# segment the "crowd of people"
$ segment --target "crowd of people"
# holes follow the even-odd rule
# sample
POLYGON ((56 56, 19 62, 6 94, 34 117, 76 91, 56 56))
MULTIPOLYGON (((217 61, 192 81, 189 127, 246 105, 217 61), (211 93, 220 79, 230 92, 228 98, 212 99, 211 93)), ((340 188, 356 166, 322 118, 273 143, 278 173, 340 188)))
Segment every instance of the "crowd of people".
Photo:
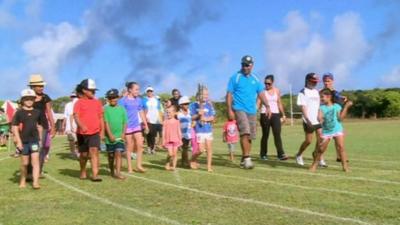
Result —
MULTIPOLYGON (((207 88, 200 84, 194 99, 184 96, 177 89, 173 89, 171 98, 163 103, 151 87, 146 87, 143 96, 140 90, 140 85, 135 82, 127 82, 124 90, 111 89, 106 92, 107 103, 103 105, 96 96, 97 87, 94 80, 88 78, 79 83, 70 95, 71 101, 65 105, 63 126, 68 139, 71 152, 79 161, 80 169, 80 179, 90 179, 95 182, 103 181, 99 174, 101 142, 104 142, 111 176, 117 179, 125 179, 121 171, 124 158, 126 159, 128 173, 146 173, 143 163, 144 143, 147 144, 147 154, 153 154, 161 148, 167 151, 165 166, 166 171, 174 171, 178 165, 178 153, 181 152, 181 166, 193 169, 199 169, 199 155, 206 153, 206 167, 208 172, 213 172, 213 136, 216 113, 207 88), (86 165, 89 159, 91 163, 91 176, 87 176, 86 165)), ((285 152, 281 134, 281 128, 286 119, 280 91, 274 84, 275 79, 274 75, 267 75, 262 82, 253 72, 254 58, 246 54, 241 60, 241 69, 233 74, 228 81, 226 100, 228 113, 227 120, 223 126, 223 140, 227 145, 230 160, 234 161, 235 146, 239 143, 242 151, 240 165, 243 169, 250 169, 254 167, 251 157, 252 145, 257 136, 257 111, 259 116, 262 133, 259 156, 261 160, 268 160, 268 140, 272 129, 278 160, 284 161, 290 159, 285 152)), ((320 79, 316 73, 308 73, 305 78, 305 85, 298 95, 297 103, 301 108, 305 137, 295 157, 297 164, 304 166, 303 153, 311 143, 315 134, 316 144, 313 154, 313 161, 309 171, 315 171, 318 166, 327 167, 323 155, 331 139, 334 139, 337 155, 337 161, 342 163, 343 171, 349 171, 347 155, 344 146, 344 134, 342 122, 353 103, 333 88, 334 77, 330 72, 323 75, 324 88, 320 90, 315 89, 320 79)), ((27 178, 33 178, 33 188, 40 188, 39 179, 43 170, 43 166, 50 149, 51 141, 55 134, 55 124, 52 112, 51 98, 43 92, 46 83, 40 75, 31 75, 28 88, 21 91, 20 108, 10 122, 18 155, 21 155, 21 168, 20 187, 25 187, 27 178)), ((6 132, 0 127, 2 139, 6 132)), ((4 140, 0 139, 2 145, 4 140)))

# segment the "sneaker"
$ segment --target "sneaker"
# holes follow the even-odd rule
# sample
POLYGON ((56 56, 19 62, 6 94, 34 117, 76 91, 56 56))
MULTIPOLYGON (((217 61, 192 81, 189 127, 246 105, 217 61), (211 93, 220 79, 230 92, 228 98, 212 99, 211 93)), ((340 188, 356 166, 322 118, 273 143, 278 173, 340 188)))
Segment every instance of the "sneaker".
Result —
POLYGON ((131 159, 136 160, 137 156, 135 155, 137 154, 132 152, 131 155, 131 159))
POLYGON ((246 158, 244 160, 244 168, 247 169, 253 169, 254 167, 254 166, 250 157, 246 158))
POLYGON ((240 163, 240 167, 242 167, 243 168, 245 164, 244 160, 242 159, 240 163))
POLYGON ((320 167, 324 167, 324 168, 328 167, 328 166, 325 161, 325 159, 324 161, 323 159, 319 161, 319 165, 320 167))
POLYGON ((289 159, 289 157, 285 155, 282 155, 284 156, 278 157, 279 162, 280 161, 285 161, 289 159))
POLYGON ((302 156, 300 155, 301 156, 296 156, 296 163, 299 165, 304 166, 304 162, 302 156))
POLYGON ((145 154, 152 154, 152 149, 148 147, 145 152, 145 154))
POLYGON ((261 156, 260 159, 266 161, 268 160, 268 157, 266 156, 261 156))
POLYGON ((151 153, 152 155, 156 154, 156 149, 154 147, 152 150, 151 148, 151 153))

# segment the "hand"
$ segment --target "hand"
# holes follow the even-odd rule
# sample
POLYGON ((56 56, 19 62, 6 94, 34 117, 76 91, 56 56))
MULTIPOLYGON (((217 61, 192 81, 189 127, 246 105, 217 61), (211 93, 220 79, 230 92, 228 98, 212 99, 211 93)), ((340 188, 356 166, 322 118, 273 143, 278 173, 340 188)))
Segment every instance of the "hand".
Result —
POLYGON ((287 120, 286 116, 283 116, 281 119, 281 123, 284 124, 285 124, 287 120))
POLYGON ((272 116, 272 112, 269 110, 267 113, 268 120, 269 118, 270 120, 272 116))
POLYGON ((351 107, 353 104, 353 102, 351 101, 347 101, 345 105, 345 107, 351 107))
POLYGON ((85 125, 81 125, 83 126, 80 126, 80 130, 84 133, 86 133, 88 130, 86 126, 85 125))
POLYGON ((103 132, 100 132, 100 138, 103 142, 105 140, 105 136, 103 132))
POLYGON ((307 119, 306 121, 308 122, 306 123, 308 128, 312 128, 313 126, 313 125, 310 120, 307 119))
POLYGON ((121 138, 125 143, 126 141, 126 136, 127 135, 123 134, 122 133, 121 138))
POLYGON ((23 150, 23 146, 21 142, 18 142, 16 146, 18 149, 22 151, 23 150))
POLYGON ((229 110, 228 112, 228 116, 229 120, 235 120, 235 114, 233 110, 229 110))
POLYGON ((56 131, 54 127, 52 128, 51 128, 50 132, 51 138, 54 138, 56 135, 56 131))
POLYGON ((109 135, 109 139, 111 143, 114 143, 116 140, 117 139, 113 136, 115 135, 109 135))

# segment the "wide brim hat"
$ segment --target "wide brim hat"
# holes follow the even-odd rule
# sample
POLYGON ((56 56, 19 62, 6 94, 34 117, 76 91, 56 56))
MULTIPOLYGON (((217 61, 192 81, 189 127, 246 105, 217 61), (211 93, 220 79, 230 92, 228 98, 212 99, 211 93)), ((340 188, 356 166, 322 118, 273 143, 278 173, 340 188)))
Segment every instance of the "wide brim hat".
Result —
POLYGON ((42 86, 46 85, 46 82, 44 82, 43 77, 39 74, 32 74, 30 77, 29 82, 29 86, 42 86))

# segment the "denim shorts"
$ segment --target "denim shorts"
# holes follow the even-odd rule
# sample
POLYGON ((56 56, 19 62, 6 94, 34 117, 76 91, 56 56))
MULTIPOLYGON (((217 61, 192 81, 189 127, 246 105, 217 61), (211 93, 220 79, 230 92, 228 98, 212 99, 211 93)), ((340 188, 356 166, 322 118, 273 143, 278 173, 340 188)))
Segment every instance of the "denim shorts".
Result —
POLYGON ((39 153, 40 149, 39 144, 38 142, 28 142, 23 144, 22 155, 29 155, 33 153, 39 153))
POLYGON ((111 152, 109 153, 116 152, 124 152, 125 150, 125 144, 121 142, 118 142, 114 144, 106 144, 106 148, 107 152, 111 152))

